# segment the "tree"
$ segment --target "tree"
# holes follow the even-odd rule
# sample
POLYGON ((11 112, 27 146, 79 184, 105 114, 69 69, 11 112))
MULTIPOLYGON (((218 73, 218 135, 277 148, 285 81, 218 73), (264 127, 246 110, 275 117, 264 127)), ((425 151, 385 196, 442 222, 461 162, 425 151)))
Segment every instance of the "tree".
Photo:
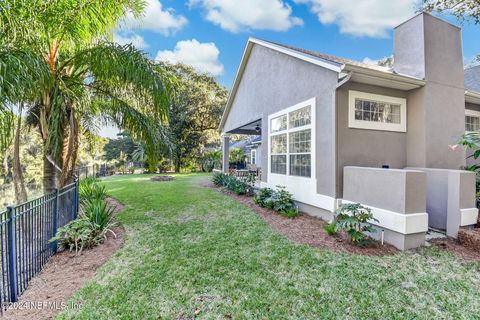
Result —
POLYGON ((452 13, 454 15, 461 21, 469 19, 473 20, 475 24, 480 24, 480 0, 423 0, 423 5, 422 10, 429 12, 435 11, 452 13))
POLYGON ((174 164, 175 171, 179 172, 181 167, 190 161, 195 160, 200 156, 205 146, 213 141, 219 141, 219 134, 217 130, 227 98, 228 92, 225 88, 221 87, 211 75, 197 72, 191 67, 181 64, 172 65, 168 64, 160 64, 161 70, 167 69, 169 73, 177 79, 175 90, 175 96, 172 100, 168 113, 169 117, 169 122, 167 130, 170 143, 171 154, 174 164))
POLYGON ((9 70, 9 72, 0 72, 0 92, 3 112, 7 111, 12 103, 23 102, 28 114, 28 124, 37 128, 42 138, 44 154, 43 168, 44 190, 48 192, 71 181, 77 160, 80 133, 93 134, 99 123, 113 123, 126 130, 137 140, 144 142, 153 153, 162 138, 158 128, 166 119, 169 96, 169 80, 166 73, 160 71, 144 54, 130 45, 122 46, 108 41, 119 20, 123 18, 130 12, 137 16, 142 13, 145 3, 141 0, 59 0, 55 1, 33 0, 6 0, 0 3, 0 71, 9 70), (25 95, 25 88, 29 89, 25 95))

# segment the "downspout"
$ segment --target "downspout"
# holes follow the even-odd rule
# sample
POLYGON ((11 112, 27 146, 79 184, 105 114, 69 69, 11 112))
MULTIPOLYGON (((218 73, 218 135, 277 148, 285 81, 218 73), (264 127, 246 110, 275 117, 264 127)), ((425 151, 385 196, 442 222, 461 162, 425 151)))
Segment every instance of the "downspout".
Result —
MULTIPOLYGON (((338 82, 335 88, 335 93, 333 99, 333 105, 335 109, 334 117, 334 131, 335 143, 334 158, 335 156, 334 162, 335 166, 334 175, 335 186, 334 195, 335 200, 336 198, 335 205, 335 211, 341 204, 341 199, 338 198, 338 187, 337 189, 338 183, 338 128, 337 124, 338 124, 337 120, 338 116, 337 99, 337 93, 338 89, 349 81, 350 81, 354 71, 350 71, 342 80, 338 82)), ((344 69, 345 65, 343 65, 342 70, 344 69)))

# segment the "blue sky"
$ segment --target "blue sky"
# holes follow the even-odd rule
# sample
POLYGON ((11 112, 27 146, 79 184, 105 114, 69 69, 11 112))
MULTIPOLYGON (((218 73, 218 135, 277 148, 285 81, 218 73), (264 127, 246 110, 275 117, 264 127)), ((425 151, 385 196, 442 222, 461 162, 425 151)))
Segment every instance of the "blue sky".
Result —
MULTIPOLYGON (((219 82, 227 88, 231 87, 248 37, 255 37, 287 44, 320 52, 361 61, 366 58, 374 60, 392 55, 392 28, 415 14, 418 7, 418 0, 398 0, 394 1, 376 0, 193 0, 186 1, 170 0, 147 0, 148 3, 144 17, 137 19, 130 17, 115 31, 115 40, 120 43, 132 43, 149 54, 153 58, 190 64, 202 71, 211 73, 216 76, 219 82)), ((468 22, 462 26, 464 62, 469 64, 480 51, 480 27, 468 22)), ((455 18, 447 16, 441 17, 459 26, 455 18)))

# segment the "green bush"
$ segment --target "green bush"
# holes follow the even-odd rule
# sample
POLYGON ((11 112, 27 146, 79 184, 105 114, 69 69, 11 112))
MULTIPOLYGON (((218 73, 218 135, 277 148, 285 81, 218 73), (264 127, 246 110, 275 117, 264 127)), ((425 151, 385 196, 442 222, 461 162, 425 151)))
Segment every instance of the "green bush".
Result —
POLYGON ((91 248, 103 242, 108 232, 113 234, 112 227, 114 226, 113 217, 114 210, 101 199, 88 199, 82 206, 82 210, 80 213, 80 217, 72 221, 63 227, 59 228, 55 236, 49 241, 58 241, 59 246, 64 249, 73 250, 77 253, 81 252, 84 248, 91 248))
POLYGON ((276 190, 268 188, 263 188, 259 190, 257 194, 254 198, 255 203, 265 208, 272 209, 276 211, 285 216, 292 218, 296 217, 299 213, 297 208, 293 200, 292 194, 286 190, 284 186, 277 186, 276 190))
POLYGON ((254 178, 253 180, 249 177, 245 177, 237 178, 233 176, 223 173, 215 173, 212 179, 213 183, 218 186, 222 186, 235 193, 238 195, 251 194, 253 193, 253 186, 254 178))
POLYGON ((265 207, 265 203, 267 199, 270 199, 274 191, 273 189, 269 188, 261 188, 258 192, 254 197, 254 202, 259 205, 263 207, 265 207))
POLYGON ((299 212, 297 208, 292 208, 294 209, 285 209, 281 211, 280 212, 281 215, 292 219, 298 216, 299 214, 299 212))
POLYGON ((336 235, 338 230, 337 231, 337 226, 335 222, 331 222, 333 223, 325 224, 323 227, 327 234, 331 236, 336 235))
POLYGON ((373 216, 370 209, 362 206, 363 205, 356 203, 358 204, 344 204, 336 211, 335 218, 335 223, 338 230, 345 230, 348 234, 352 242, 357 245, 361 245, 365 244, 367 237, 363 232, 374 232, 375 230, 368 222, 374 221, 379 222, 373 216))
POLYGON ((104 200, 108 195, 106 191, 105 186, 97 184, 99 180, 93 177, 88 177, 80 181, 79 188, 79 194, 80 202, 82 203, 89 200, 95 199, 104 200))
POLYGON ((276 211, 280 212, 285 211, 292 210, 296 208, 295 204, 293 200, 293 195, 289 192, 286 190, 284 186, 277 186, 276 190, 275 191, 272 196, 273 205, 273 209, 276 211))

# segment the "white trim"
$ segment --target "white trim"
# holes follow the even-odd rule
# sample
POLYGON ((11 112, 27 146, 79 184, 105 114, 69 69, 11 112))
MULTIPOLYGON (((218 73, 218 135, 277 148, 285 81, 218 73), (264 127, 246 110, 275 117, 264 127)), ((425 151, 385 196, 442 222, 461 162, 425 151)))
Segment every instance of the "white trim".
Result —
POLYGON ((251 164, 252 164, 256 165, 257 163, 256 164, 257 160, 257 150, 255 149, 251 149, 250 154, 250 160, 251 164), (256 161, 252 161, 253 157, 255 160, 256 161), (255 155, 255 156, 252 155, 256 154, 255 155))
POLYGON ((394 97, 375 94, 351 90, 349 90, 349 99, 348 124, 349 128, 365 129, 376 130, 400 132, 407 132, 407 103, 405 98, 394 97), (400 124, 390 123, 386 123, 370 121, 358 120, 355 119, 355 99, 361 99, 370 100, 388 103, 399 104, 401 109, 400 120, 400 124))
POLYGON ((267 171, 267 182, 260 183, 262 187, 274 188, 278 185, 285 186, 289 192, 291 192, 296 201, 334 212, 337 207, 337 199, 326 195, 316 193, 317 187, 316 164, 316 98, 310 99, 272 114, 268 115, 268 124, 265 132, 268 134, 267 153, 268 162, 267 171), (307 129, 311 130, 311 177, 302 177, 289 175, 289 168, 290 160, 287 151, 287 170, 286 175, 271 173, 271 141, 270 137, 281 134, 287 134, 287 149, 289 146, 289 133, 307 129), (307 106, 311 106, 311 124, 295 128, 289 128, 289 119, 288 114, 293 111, 300 109, 307 106), (270 120, 285 114, 287 115, 287 129, 280 132, 270 133, 270 120))
POLYGON ((478 209, 476 208, 468 208, 464 209, 460 209, 460 226, 467 226, 477 224, 478 213, 478 209))
MULTIPOLYGON (((424 232, 428 231, 428 215, 426 212, 416 213, 412 213, 404 214, 391 211, 362 204, 365 207, 370 208, 375 219, 376 219, 380 222, 370 222, 370 223, 379 227, 394 231, 403 234, 412 234, 417 233, 424 232)), ((342 199, 342 204, 352 204, 358 202, 353 202, 348 200, 342 199)))
POLYGON ((304 53, 302 53, 296 50, 290 49, 284 46, 279 45, 266 41, 254 38, 249 38, 249 42, 253 43, 258 44, 265 47, 285 54, 316 65, 339 73, 342 69, 342 64, 330 61, 317 57, 304 53))

